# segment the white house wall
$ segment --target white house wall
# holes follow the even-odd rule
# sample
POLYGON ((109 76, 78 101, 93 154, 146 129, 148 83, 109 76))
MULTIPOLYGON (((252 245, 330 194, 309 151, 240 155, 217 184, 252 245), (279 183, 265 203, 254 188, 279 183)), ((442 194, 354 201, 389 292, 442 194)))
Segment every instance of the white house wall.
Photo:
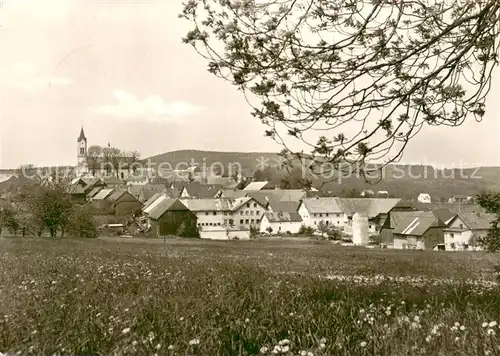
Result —
POLYGON ((303 203, 299 208, 298 212, 302 219, 303 220, 303 224, 309 227, 316 228, 320 221, 325 221, 329 226, 333 226, 342 229, 346 226, 347 215, 342 212, 315 213, 309 213, 309 212, 303 203))

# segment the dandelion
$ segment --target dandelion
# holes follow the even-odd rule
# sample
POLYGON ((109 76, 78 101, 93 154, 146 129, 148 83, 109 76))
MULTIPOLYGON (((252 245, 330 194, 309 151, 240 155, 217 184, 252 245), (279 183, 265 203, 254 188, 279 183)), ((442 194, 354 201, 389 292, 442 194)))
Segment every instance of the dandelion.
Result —
POLYGON ((263 354, 267 353, 268 352, 268 348, 264 346, 260 348, 260 353, 263 354))
POLYGON ((122 330, 122 334, 124 334, 124 335, 129 333, 130 332, 130 328, 126 328, 122 330))
POLYGON ((364 341, 362 341, 360 344, 361 347, 364 347, 368 344, 364 341))
POLYGON ((200 340, 198 339, 193 339, 189 341, 189 345, 198 345, 200 342, 200 340))

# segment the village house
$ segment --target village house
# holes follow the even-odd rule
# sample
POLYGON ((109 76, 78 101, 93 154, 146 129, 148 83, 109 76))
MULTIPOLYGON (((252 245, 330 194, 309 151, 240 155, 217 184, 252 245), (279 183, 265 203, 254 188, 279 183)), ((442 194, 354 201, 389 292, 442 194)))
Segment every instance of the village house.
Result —
POLYGON ((148 211, 148 228, 158 237, 163 237, 175 235, 182 235, 185 237, 193 237, 198 236, 197 225, 197 216, 192 212, 178 199, 166 198, 161 200, 148 211))
POLYGON ((299 206, 298 211, 305 226, 316 228, 320 221, 324 221, 327 225, 342 229, 344 226, 346 217, 338 203, 338 198, 330 197, 316 197, 314 198, 303 198, 299 206))
POLYGON ((482 250, 478 245, 478 242, 481 238, 486 236, 491 226, 491 222, 496 218, 496 214, 482 213, 459 213, 451 219, 444 230, 444 238, 445 250, 451 251, 474 250, 482 250))
POLYGON ((265 233, 267 232, 273 234, 294 234, 298 233, 301 227, 302 223, 302 218, 298 212, 284 212, 280 211, 278 212, 266 212, 263 216, 260 223, 260 232, 265 233))
POLYGON ((218 185, 208 185, 195 182, 191 182, 181 188, 180 195, 181 198, 220 198, 223 192, 223 187, 218 185))
POLYGON ((243 189, 243 190, 248 191, 259 191, 265 189, 269 186, 269 182, 267 181, 254 181, 256 182, 251 182, 246 186, 243 189))
POLYGON ((111 209, 114 211, 115 215, 122 216, 133 215, 141 210, 142 204, 133 196, 129 192, 125 190, 115 190, 103 200, 109 202, 111 209))
POLYGON ((443 230, 447 225, 436 217, 433 212, 415 211, 407 211, 405 212, 391 212, 381 229, 382 240, 386 243, 392 244, 394 249, 419 249, 419 250, 439 248, 444 242, 444 235, 443 230))
POLYGON ((422 193, 417 197, 417 201, 421 203, 429 204, 433 202, 432 201, 431 196, 427 193, 422 193))

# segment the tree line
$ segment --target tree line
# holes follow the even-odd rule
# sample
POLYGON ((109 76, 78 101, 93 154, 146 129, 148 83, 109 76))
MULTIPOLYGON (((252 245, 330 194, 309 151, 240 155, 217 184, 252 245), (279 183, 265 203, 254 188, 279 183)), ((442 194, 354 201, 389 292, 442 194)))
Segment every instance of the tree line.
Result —
POLYGON ((140 166, 140 155, 138 151, 126 152, 115 147, 103 147, 98 145, 94 145, 89 147, 87 154, 87 164, 90 172, 95 176, 99 170, 103 169, 107 175, 114 173, 118 179, 119 177, 119 168, 126 169, 130 172, 131 171, 135 174, 140 166))

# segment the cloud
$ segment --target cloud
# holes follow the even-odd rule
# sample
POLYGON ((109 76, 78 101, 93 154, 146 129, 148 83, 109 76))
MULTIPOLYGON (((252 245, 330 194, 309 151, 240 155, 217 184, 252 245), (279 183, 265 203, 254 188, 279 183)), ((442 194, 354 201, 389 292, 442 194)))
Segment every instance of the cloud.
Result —
POLYGON ((34 66, 23 62, 18 62, 9 67, 5 66, 0 73, 0 80, 4 86, 8 86, 19 90, 28 91, 38 90, 55 86, 67 86, 72 84, 72 79, 67 77, 49 76, 43 76, 39 73, 37 71, 34 66))
POLYGON ((163 100, 160 96, 154 95, 141 100, 131 93, 123 90, 116 90, 114 95, 117 102, 114 104, 101 106, 95 109, 94 112, 100 114, 120 118, 131 119, 140 118, 144 118, 157 121, 171 120, 184 117, 195 115, 204 110, 200 107, 185 102, 179 101, 168 103, 163 100))

